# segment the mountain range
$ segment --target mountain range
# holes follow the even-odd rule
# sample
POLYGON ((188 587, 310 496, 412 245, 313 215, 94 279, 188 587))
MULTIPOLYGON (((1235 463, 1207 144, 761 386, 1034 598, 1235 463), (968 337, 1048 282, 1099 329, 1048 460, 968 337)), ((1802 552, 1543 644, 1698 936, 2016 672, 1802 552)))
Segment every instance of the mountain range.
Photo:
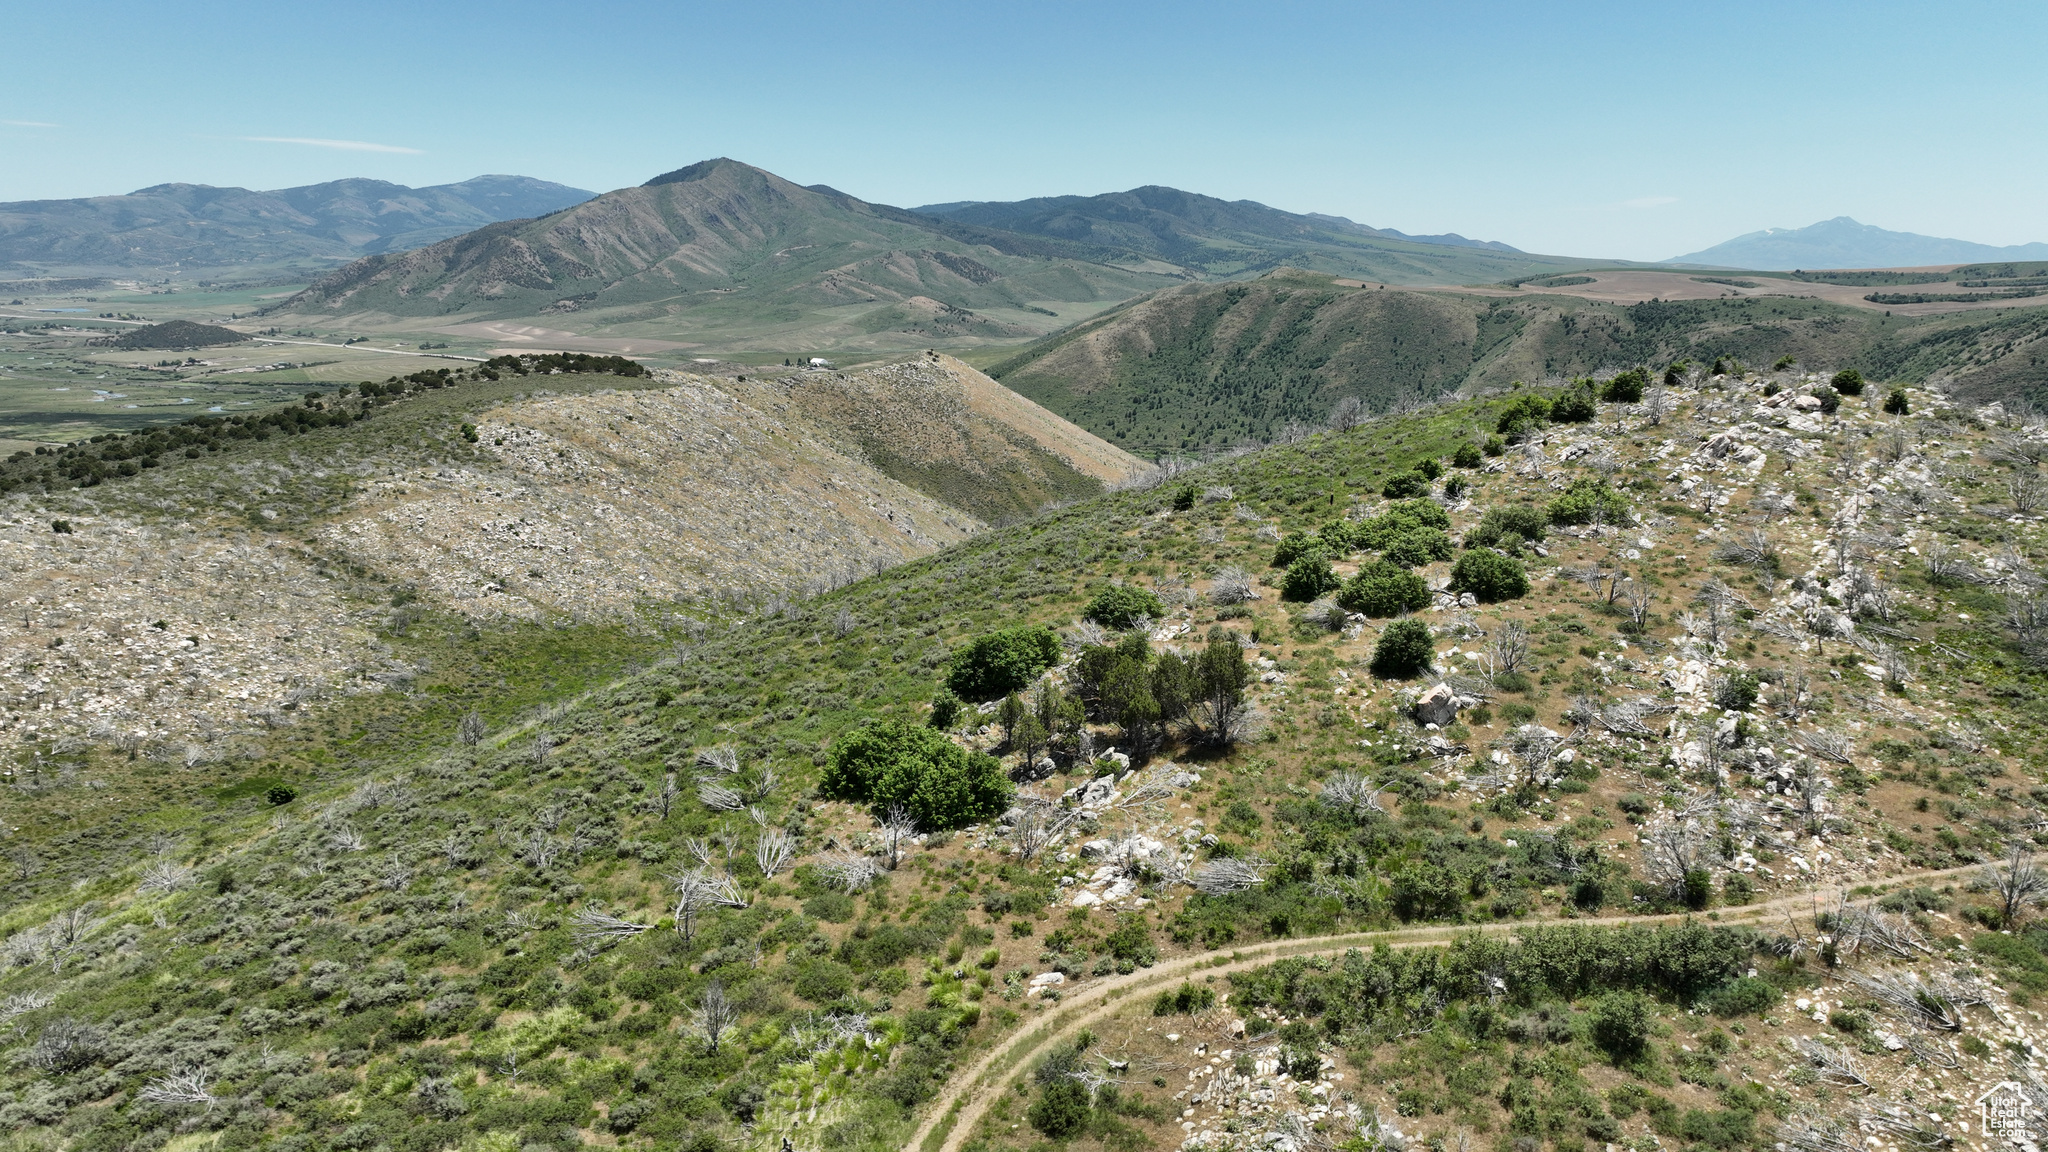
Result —
POLYGON ((2000 246, 1886 230, 1842 216, 1797 229, 1767 229, 1740 236, 1713 247, 1672 258, 1671 262, 1766 270, 1910 267, 1983 261, 2048 259, 2048 243, 2000 246))
POLYGON ((1290 213, 1249 200, 1229 201, 1161 186, 1145 186, 1123 192, 1089 196, 1052 196, 1013 202, 960 202, 922 206, 912 211, 963 223, 1090 244, 1133 256, 1163 260, 1214 276, 1268 269, 1284 262, 1297 266, 1377 263, 1375 241, 1394 241, 1524 255, 1506 244, 1470 240, 1458 235, 1416 236, 1366 226, 1336 215, 1290 213))
POLYGON ((697 163, 541 219, 498 224, 413 251, 372 255, 324 278, 273 311, 314 323, 387 323, 395 317, 431 317, 444 331, 479 322, 571 323, 583 335, 681 340, 711 349, 884 349, 1009 342, 1041 335, 1138 295, 1193 280, 1245 278, 1290 265, 1339 276, 1437 286, 1581 269, 1589 262, 1527 254, 1462 240, 1400 238, 1333 217, 1311 217, 1164 188, 1003 204, 932 205, 918 212, 867 202, 825 185, 802 186, 755 167, 722 158, 697 163))
POLYGON ((503 220, 542 215, 589 200, 594 193, 524 176, 488 175, 453 184, 416 188, 377 180, 354 178, 270 191, 180 183, 159 184, 123 195, 0 203, 0 274, 35 276, 297 267, 326 268, 371 254, 417 247, 503 220))

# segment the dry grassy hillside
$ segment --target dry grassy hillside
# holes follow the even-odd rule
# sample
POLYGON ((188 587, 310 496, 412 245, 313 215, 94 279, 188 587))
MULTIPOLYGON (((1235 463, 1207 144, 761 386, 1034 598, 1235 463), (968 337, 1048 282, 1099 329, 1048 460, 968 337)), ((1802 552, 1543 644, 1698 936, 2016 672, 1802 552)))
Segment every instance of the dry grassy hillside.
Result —
POLYGON ((180 763, 211 759, 310 700, 409 683, 415 673, 391 647, 419 611, 447 611, 474 622, 656 621, 757 595, 812 593, 953 544, 995 521, 1091 494, 1141 463, 951 360, 920 360, 858 373, 809 373, 749 382, 665 373, 656 378, 568 376, 460 384, 387 402, 360 397, 314 401, 337 412, 373 410, 374 419, 187 456, 170 451, 144 476, 12 497, 0 536, 0 601, 20 625, 0 633, 0 666, 10 677, 0 714, 0 743, 102 741, 180 763))
POLYGON ((482 413, 475 422, 485 462, 465 468, 424 469, 376 481, 319 533, 324 547, 416 583, 432 597, 466 613, 576 616, 625 613, 646 602, 721 596, 762 588, 841 582, 965 538, 981 522, 883 474, 796 426, 742 403, 710 381, 672 375, 663 389, 523 400, 482 413))
POLYGON ((723 384, 779 418, 807 419, 826 436, 854 447, 889 475, 994 522, 1026 516, 1051 502, 1088 495, 1144 466, 1144 462, 1035 404, 950 356, 928 351, 906 362, 846 373, 806 373, 758 381, 751 393, 740 383, 723 384))

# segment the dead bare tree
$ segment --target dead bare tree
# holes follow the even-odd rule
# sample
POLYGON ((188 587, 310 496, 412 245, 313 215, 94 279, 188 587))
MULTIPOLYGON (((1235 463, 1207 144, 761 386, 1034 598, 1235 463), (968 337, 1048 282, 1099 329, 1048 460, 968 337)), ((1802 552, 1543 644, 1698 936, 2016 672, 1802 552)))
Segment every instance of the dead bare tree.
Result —
POLYGON ((747 801, 740 792, 710 780, 700 780, 697 790, 699 800, 707 807, 717 811, 737 811, 747 807, 747 801))
POLYGON ((1650 426, 1660 426, 1676 409, 1676 400, 1668 389, 1659 387, 1649 390, 1638 410, 1641 414, 1646 424, 1650 426))
POLYGON ((1797 741, 1806 751, 1817 758, 1843 764, 1853 764, 1854 743, 1850 738, 1834 732, 1816 729, 1798 732, 1794 734, 1797 741))
POLYGON ((486 733, 485 723, 479 714, 473 711, 464 715, 457 728, 457 739, 463 745, 473 747, 481 743, 486 733))
POLYGON ((44 947, 51 964, 53 975, 61 973, 62 968, 72 957, 86 951, 88 938, 105 922, 93 916, 97 909, 97 904, 88 902, 58 914, 42 928, 44 947))
POLYGON ((1034 796, 1019 796, 1015 818, 1011 824, 1010 839, 1020 859, 1028 862, 1041 852, 1062 832, 1080 816, 1080 811, 1066 812, 1055 805, 1034 796))
POLYGON ((153 893, 168 893, 180 890, 190 885, 196 876, 196 870, 175 860, 159 859, 146 866, 138 886, 140 890, 153 893))
POLYGON ((764 827, 757 836, 754 853, 756 863, 765 878, 772 878, 787 866, 794 853, 795 838, 782 829, 764 827))
POLYGON ((670 816, 676 801, 680 798, 681 792, 676 772, 666 771, 652 799, 654 807, 661 818, 665 820, 670 816))
POLYGON ((1999 902, 2001 922, 2007 928, 2012 928, 2027 909, 2048 902, 2048 875, 2040 870, 2029 845, 2015 840, 2010 846, 2005 860, 2000 864, 1984 866, 1977 885, 1995 894, 1999 902))
POLYGON ((1852 1128, 1815 1109, 1803 1110, 1781 1123, 1776 1132, 1777 1142, 1791 1152, 1863 1152, 1863 1146, 1852 1128))
POLYGON ((1253 578, 1241 568, 1232 566, 1219 570, 1212 580, 1208 598, 1217 605, 1230 605, 1248 602, 1257 598, 1253 578))
POLYGON ((2030 514, 2039 509, 2048 498, 2048 484, 2044 484, 2040 475, 2035 469, 2029 467, 2014 472, 2006 481, 2006 491, 2015 510, 2022 514, 2030 514))
POLYGON ((1981 577, 1967 555, 1954 547, 1939 543, 1930 544, 1923 555, 1923 562, 1930 580, 1938 585, 1951 586, 1977 582, 1981 577))
POLYGON ((1915 972, 1850 973, 1851 981, 1913 1022, 1944 1031, 1960 1032, 1965 1024, 1964 1010, 1968 1007, 1986 1002, 1982 993, 1951 978, 1935 975, 1924 980, 1915 972))
POLYGON ((1489 645, 1489 651, 1499 673, 1517 672, 1529 660, 1530 644, 1528 632, 1522 624, 1513 620, 1502 622, 1489 645))
POLYGON ((197 1105, 209 1110, 220 1101, 209 1091, 215 1075, 210 1070, 191 1069, 160 1077, 151 1081, 136 1093, 136 1099, 158 1104, 197 1105))
POLYGON ((1385 786, 1374 783, 1370 778, 1339 772, 1325 781, 1319 797, 1323 803, 1337 809, 1361 816, 1370 811, 1384 814, 1386 810, 1379 800, 1385 786))
POLYGON ((1848 1051, 1825 1043, 1801 1038, 1792 1042, 1796 1050, 1817 1069, 1822 1078, 1839 1085, 1869 1090, 1873 1087, 1862 1074, 1848 1051))
POLYGON ((882 875, 883 869, 872 857, 849 852, 841 852, 821 859, 817 866, 819 871, 827 880, 851 893, 859 891, 882 875))
POLYGON ((642 924, 603 911, 594 905, 574 913, 570 918, 573 936, 581 943, 599 943, 631 938, 650 929, 651 925, 642 924))
POLYGON ((708 876, 702 869, 694 869, 671 876, 676 899, 674 918, 678 934, 686 941, 693 938, 696 918, 715 904, 708 876))
POLYGON ((1645 584, 1631 582, 1621 598, 1622 605, 1632 627, 1638 632, 1647 627, 1652 601, 1651 593, 1645 584))
POLYGON ((1953 1143, 1952 1138, 1926 1125, 1922 1118, 1925 1114, 1923 1109, 1909 1107, 1876 1097, 1870 1097, 1848 1110, 1847 1114, 1865 1133, 1884 1133, 1903 1143, 1923 1148, 1947 1148, 1953 1143))
POLYGON ((696 1031, 704 1037, 709 1054, 716 1056, 723 1036, 737 1024, 740 1015, 738 1007, 730 1001, 726 994, 721 981, 714 979, 704 990, 695 1014, 696 1031))
POLYGON ((1641 857, 1646 876, 1663 887, 1675 900, 1685 898, 1690 876, 1709 868, 1711 858, 1704 838, 1690 821, 1675 817, 1653 825, 1642 837, 1641 857))
POLYGON ((915 821, 905 806, 899 802, 890 804, 880 824, 880 828, 886 855, 886 867, 893 872, 901 862, 903 845, 916 835, 915 821))
POLYGON ((1776 543, 1760 527, 1748 527, 1737 532, 1718 545, 1715 551, 1716 558, 1728 563, 1763 569, 1773 569, 1779 564, 1776 543))
POLYGON ((1264 862, 1254 858, 1227 858, 1212 861, 1194 871, 1191 881, 1196 890, 1206 895, 1219 896, 1241 892, 1263 883, 1264 862))

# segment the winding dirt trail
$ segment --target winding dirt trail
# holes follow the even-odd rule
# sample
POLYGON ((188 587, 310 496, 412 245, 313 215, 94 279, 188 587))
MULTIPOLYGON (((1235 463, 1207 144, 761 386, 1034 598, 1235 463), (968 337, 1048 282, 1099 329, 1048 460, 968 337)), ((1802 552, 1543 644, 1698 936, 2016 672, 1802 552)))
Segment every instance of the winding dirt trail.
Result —
MULTIPOLYGON (((955 1073, 939 1095, 939 1102, 905 1146, 916 1152, 958 1152, 1009 1079, 1036 1057, 1075 1032, 1103 1021, 1139 994, 1156 991, 1195 974, 1227 974, 1256 968, 1286 957, 1334 953, 1386 944, 1397 948, 1442 944, 1461 933, 1506 934, 1541 925, 1613 926, 1683 922, 1697 914, 1562 918, 1351 933, 1270 942, 1224 953, 1214 952, 1184 957, 1082 987, 1060 1002, 1059 1007, 999 1042, 972 1066, 955 1073)), ((1717 924, 1750 923, 1829 905, 1848 890, 1849 885, 1826 885, 1759 904, 1721 911, 1717 924)), ((1983 865, 1901 874, 1868 883, 1893 888, 1977 873, 1983 865)))

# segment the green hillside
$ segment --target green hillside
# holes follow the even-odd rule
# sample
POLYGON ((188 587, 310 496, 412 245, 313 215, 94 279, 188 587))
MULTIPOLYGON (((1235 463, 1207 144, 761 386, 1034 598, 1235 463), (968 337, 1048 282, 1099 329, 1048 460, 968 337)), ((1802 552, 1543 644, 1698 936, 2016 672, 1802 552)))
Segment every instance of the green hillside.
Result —
POLYGON ((2048 398, 2048 368, 2029 347, 2048 326, 2048 310, 2024 309, 1907 319, 1810 300, 1773 297, 1612 305, 1555 295, 1507 299, 1453 293, 1343 288, 1324 277, 1288 270, 1250 283, 1188 286, 1167 290, 1045 339, 988 370, 1005 384, 1102 436, 1144 454, 1208 450, 1277 437, 1288 424, 1320 425, 1343 398, 1358 397, 1370 412, 1462 390, 1487 389, 1646 364, 1658 369, 1682 359, 1704 366, 1725 355, 1749 366, 1768 366, 1788 356, 1805 367, 1857 365, 1878 379, 1920 382, 1940 374, 1979 402, 2001 396, 2048 398))
POLYGON ((946 220, 1108 249, 1126 260, 1157 260, 1184 268, 1206 279, 1242 278, 1286 266, 1402 284, 1470 284, 1539 276, 1587 266, 1593 261, 1523 253, 1503 245, 1472 241, 1456 236, 1416 238, 1359 225, 1343 218, 1289 213, 1250 201, 1228 201, 1165 187, 1150 186, 1099 196, 1061 196, 1006 203, 985 202, 933 206, 917 210, 946 220))
POLYGON ((545 662, 548 629, 487 631, 426 601, 385 632, 444 637, 409 689, 311 704, 265 731, 210 794, 190 769, 91 740, 25 749, 3 800, 11 848, 0 1003, 14 1027, 0 1088, 19 1148, 434 1152, 613 1146, 667 1150, 902 1149, 917 1120, 964 1098, 957 1071, 1002 1037, 1055 1028, 1060 1048, 1004 1073, 966 1141, 987 1152, 1057 1145, 1121 1152, 1177 1147, 1195 1127, 1262 1142, 1272 1125, 1349 1125, 1347 1103, 1429 1140, 1493 1133, 1564 1152, 1594 1141, 1723 1150, 1769 1147, 1780 1126, 1845 1114, 1792 1041, 1824 1029, 1784 1002, 1831 992, 1819 1014, 1856 1054, 1873 1108, 1934 1076, 1992 1074, 2003 1029, 1939 981, 1931 1000, 1844 991, 1836 962, 1897 972, 1877 941, 1995 968, 2022 990, 2048 968, 2032 913, 1920 873, 1998 858, 2033 820, 2047 680, 2023 578, 2048 544, 2026 495, 2034 464, 2001 448, 2006 433, 1917 390, 1790 408, 1783 424, 1709 442, 1757 403, 1793 395, 1754 375, 1676 388, 1671 412, 1467 400, 1304 440, 1073 504, 814 598, 731 605, 652 663, 534 709, 498 669, 545 662), (1314 959, 1157 989, 1078 1032, 1057 1003, 1123 973, 1350 930, 1462 924, 1516 927, 1516 939, 1314 959), (1871 897, 1900 876, 1919 886, 1768 929, 1533 927, 1551 921, 1800 901, 1816 875, 1871 897), (1879 1042, 1919 1011, 1957 1014, 1937 1069, 1879 1042), (1005 819, 936 764, 1009 791, 1021 807, 1005 819), (875 823, 898 794, 926 821, 907 842, 875 823), (1384 607, 1411 564, 1430 611, 1384 607), (1500 430, 1545 454, 1475 449, 1500 430), (942 682, 977 698, 934 717, 942 682), (1022 709, 974 708, 1015 685, 1022 709))

